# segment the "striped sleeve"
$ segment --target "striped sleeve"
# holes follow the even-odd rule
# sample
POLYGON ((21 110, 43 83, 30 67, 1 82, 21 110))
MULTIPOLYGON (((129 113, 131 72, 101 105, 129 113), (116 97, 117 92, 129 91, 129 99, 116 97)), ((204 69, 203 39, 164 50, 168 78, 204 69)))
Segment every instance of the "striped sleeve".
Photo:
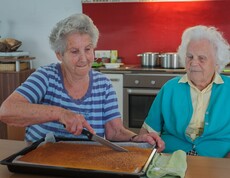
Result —
MULTIPOLYGON (((94 86, 92 92, 94 96, 96 96, 100 98, 104 98, 103 100, 99 99, 103 104, 103 115, 105 122, 109 121, 115 118, 120 118, 121 116, 121 115, 118 109, 118 102, 115 90, 114 89, 111 82, 104 74, 98 73, 94 71, 94 86)), ((95 100, 94 101, 95 103, 95 100)))
POLYGON ((38 69, 28 77, 28 79, 20 86, 16 89, 16 93, 17 92, 25 97, 29 102, 34 103, 40 103, 42 99, 46 92, 48 84, 48 76, 47 72, 45 68, 40 67, 39 69, 38 69))

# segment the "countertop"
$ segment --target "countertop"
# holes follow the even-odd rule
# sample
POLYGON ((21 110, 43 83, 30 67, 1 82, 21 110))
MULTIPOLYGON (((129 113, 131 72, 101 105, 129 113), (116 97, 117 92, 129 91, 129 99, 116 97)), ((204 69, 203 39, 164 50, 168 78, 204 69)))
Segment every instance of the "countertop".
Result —
MULTIPOLYGON (((104 67, 104 66, 97 68, 93 68, 96 70, 105 73, 119 73, 123 74, 130 73, 148 73, 169 74, 181 74, 186 73, 185 69, 183 68, 169 69, 157 67, 153 68, 143 67, 139 65, 122 65, 118 68, 109 68, 109 69, 104 67)), ((228 75, 230 75, 230 66, 229 66, 225 68, 221 74, 228 75)))
POLYGON ((156 68, 158 67, 154 68, 143 67, 139 65, 122 65, 118 68, 105 68, 104 66, 94 69, 96 70, 107 73, 185 73, 185 69, 184 68, 174 69, 156 68))
MULTIPOLYGON (((212 158, 196 156, 187 156, 187 168, 185 178, 229 178, 230 163, 230 159, 228 158, 212 158)), ((0 160, 1 160, 19 151, 25 147, 28 146, 26 142, 22 141, 7 140, 1 139, 0 140, 0 160)), ((51 178, 52 176, 33 175, 27 174, 23 174, 13 173, 8 171, 7 166, 3 165, 0 165, 0 178, 32 178, 30 177, 37 178, 51 178)))

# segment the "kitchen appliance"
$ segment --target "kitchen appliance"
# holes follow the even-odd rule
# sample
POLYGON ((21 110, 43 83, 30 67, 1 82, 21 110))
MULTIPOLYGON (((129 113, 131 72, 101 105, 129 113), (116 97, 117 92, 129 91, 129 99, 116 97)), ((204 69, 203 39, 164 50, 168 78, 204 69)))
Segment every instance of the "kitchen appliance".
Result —
POLYGON ((172 68, 170 69, 182 68, 181 64, 180 63, 180 58, 177 53, 173 53, 173 52, 171 53, 163 53, 159 55, 160 57, 160 61, 162 69, 163 68, 170 68, 168 69, 172 68))
POLYGON ((120 146, 105 139, 97 135, 93 134, 88 131, 84 129, 82 131, 83 136, 84 135, 85 135, 91 140, 101 143, 101 144, 109 147, 117 151, 124 152, 128 152, 128 150, 124 148, 123 148, 120 146))
POLYGON ((166 82, 172 78, 179 75, 179 74, 165 74, 139 73, 132 73, 130 74, 124 74, 124 86, 123 91, 124 97, 123 102, 124 100, 123 111, 123 117, 124 125, 131 130, 137 133, 138 133, 147 115, 151 105, 160 89, 164 84, 166 82))
POLYGON ((160 62, 159 64, 159 53, 151 52, 144 52, 146 53, 139 54, 136 56, 141 57, 141 63, 142 67, 148 67, 152 68, 150 67, 155 67, 159 66, 160 62))

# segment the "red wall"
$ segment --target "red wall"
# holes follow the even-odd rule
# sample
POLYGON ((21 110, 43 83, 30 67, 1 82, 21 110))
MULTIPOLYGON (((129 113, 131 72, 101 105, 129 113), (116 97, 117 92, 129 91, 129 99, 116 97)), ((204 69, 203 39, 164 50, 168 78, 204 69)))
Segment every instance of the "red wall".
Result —
POLYGON ((90 16, 100 31, 100 37, 97 49, 100 50, 118 49, 119 56, 123 58, 123 62, 127 64, 140 64, 140 60, 137 54, 145 52, 175 52, 177 49, 181 39, 181 35, 184 29, 190 26, 198 25, 199 24, 218 27, 217 28, 221 31, 230 43, 230 17, 229 13, 230 7, 230 1, 212 1, 190 2, 157 2, 127 3, 87 3, 83 4, 83 13, 84 13, 90 16))

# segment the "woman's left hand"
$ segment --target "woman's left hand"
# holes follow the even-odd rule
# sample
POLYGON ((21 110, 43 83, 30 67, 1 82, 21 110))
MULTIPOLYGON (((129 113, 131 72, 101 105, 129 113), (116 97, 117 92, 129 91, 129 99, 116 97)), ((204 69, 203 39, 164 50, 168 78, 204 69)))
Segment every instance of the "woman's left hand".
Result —
POLYGON ((157 149, 158 152, 162 152, 165 148, 165 144, 164 142, 158 134, 154 132, 149 132, 151 133, 140 134, 134 137, 132 141, 137 142, 147 142, 152 145, 155 145, 156 143, 157 149))

